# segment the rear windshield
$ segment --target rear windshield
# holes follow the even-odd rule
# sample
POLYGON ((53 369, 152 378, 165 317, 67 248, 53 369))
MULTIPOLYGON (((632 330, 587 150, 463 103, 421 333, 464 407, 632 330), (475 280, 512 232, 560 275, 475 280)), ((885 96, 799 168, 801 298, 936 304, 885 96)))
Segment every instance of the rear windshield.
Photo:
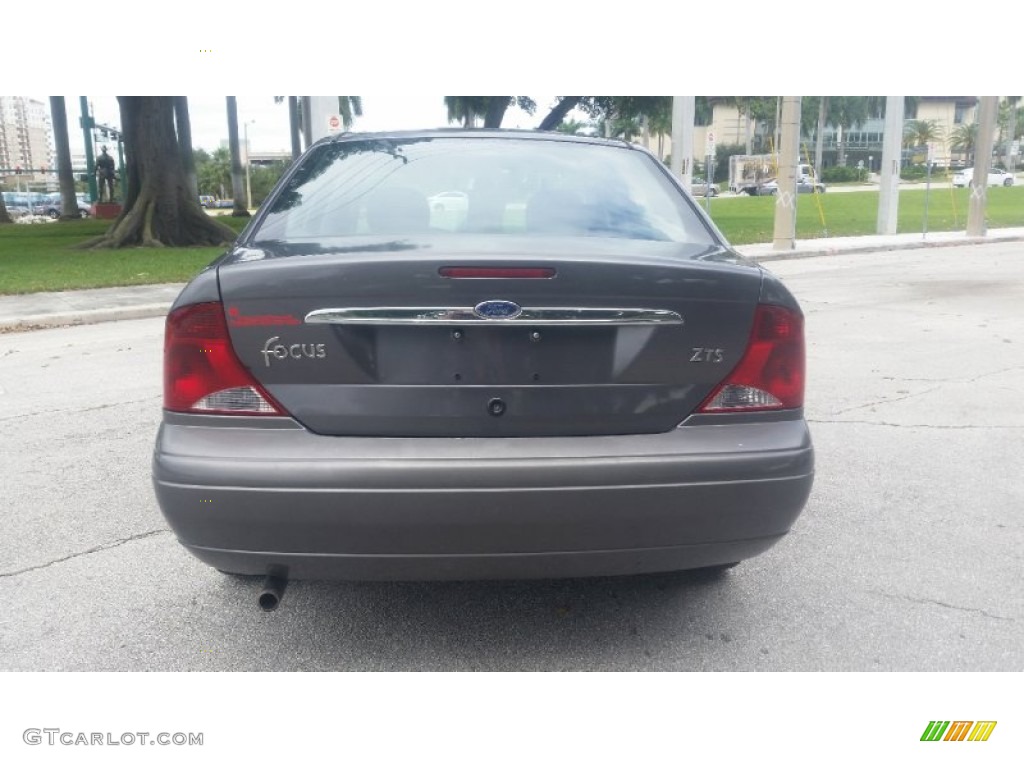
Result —
POLYGON ((688 203, 649 155, 628 148, 572 142, 458 137, 356 140, 326 144, 314 149, 271 201, 267 214, 252 234, 250 242, 310 242, 336 238, 378 236, 390 238, 427 234, 578 236, 712 244, 713 238, 688 203))

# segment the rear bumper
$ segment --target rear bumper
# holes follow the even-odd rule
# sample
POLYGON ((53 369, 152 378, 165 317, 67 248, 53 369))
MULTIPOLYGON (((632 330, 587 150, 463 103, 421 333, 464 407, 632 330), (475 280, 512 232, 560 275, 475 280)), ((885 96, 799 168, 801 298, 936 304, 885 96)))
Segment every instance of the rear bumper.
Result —
POLYGON ((259 574, 274 566, 287 567, 291 578, 394 579, 535 578, 637 573, 692 568, 743 560, 765 550, 787 532, 806 502, 813 478, 813 450, 803 418, 731 425, 700 423, 657 435, 555 438, 341 438, 313 435, 289 419, 238 420, 167 415, 158 436, 153 465, 154 484, 161 509, 181 542, 201 560, 229 572, 259 574))

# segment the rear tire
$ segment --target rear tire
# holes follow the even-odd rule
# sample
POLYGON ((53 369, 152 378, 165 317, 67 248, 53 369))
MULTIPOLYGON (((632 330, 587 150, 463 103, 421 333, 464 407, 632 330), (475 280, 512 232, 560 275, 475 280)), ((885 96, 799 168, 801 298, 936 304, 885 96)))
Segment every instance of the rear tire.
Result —
POLYGON ((1008 178, 1004 180, 1003 185, 1005 187, 1009 187, 1013 186, 1014 181, 1012 178, 1008 178))

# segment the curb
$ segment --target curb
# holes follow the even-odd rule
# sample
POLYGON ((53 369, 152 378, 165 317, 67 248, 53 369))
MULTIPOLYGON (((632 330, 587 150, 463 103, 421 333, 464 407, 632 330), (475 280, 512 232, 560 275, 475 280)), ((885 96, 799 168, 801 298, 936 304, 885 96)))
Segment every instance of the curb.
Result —
POLYGON ((110 321, 140 319, 165 316, 171 306, 171 302, 113 308, 30 315, 14 320, 0 320, 0 333, 7 333, 40 329, 101 323, 110 321))
MULTIPOLYGON (((44 313, 16 318, 0 318, 0 334, 100 323, 112 321, 142 319, 166 316, 172 301, 161 302, 111 308, 44 313)), ((804 241, 804 248, 786 252, 769 252, 759 255, 745 253, 743 248, 752 246, 736 246, 735 251, 757 263, 849 254, 859 254, 927 248, 979 245, 1012 242, 1024 242, 1024 235, 1014 234, 951 239, 929 240, 924 238, 905 242, 856 246, 807 248, 813 241, 804 241)), ((752 244, 757 247, 763 244, 752 244)))

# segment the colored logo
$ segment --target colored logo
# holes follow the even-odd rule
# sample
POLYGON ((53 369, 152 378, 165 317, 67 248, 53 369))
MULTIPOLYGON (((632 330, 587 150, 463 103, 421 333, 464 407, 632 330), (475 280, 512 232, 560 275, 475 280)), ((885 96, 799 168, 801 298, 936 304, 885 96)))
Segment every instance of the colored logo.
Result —
POLYGON ((514 302, 502 300, 489 300, 480 303, 474 308, 474 312, 478 317, 486 319, 512 319, 518 316, 522 312, 522 308, 514 302))
POLYGON ((925 741, 987 741, 996 726, 997 721, 930 721, 920 740, 925 741))
POLYGON ((228 311, 228 318, 232 326, 242 327, 249 326, 292 325, 297 325, 301 324, 299 320, 291 315, 242 315, 237 307, 231 306, 228 311))

